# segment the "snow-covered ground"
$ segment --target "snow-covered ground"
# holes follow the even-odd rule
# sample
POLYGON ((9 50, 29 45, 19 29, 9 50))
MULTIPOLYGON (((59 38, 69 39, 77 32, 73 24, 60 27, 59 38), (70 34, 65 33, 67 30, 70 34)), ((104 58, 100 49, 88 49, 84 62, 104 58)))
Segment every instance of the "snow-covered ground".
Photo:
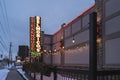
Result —
MULTIPOLYGON (((5 68, 4 69, 0 69, 0 80, 6 80, 7 75, 9 71, 9 69, 14 65, 8 65, 10 66, 5 66, 5 68)), ((25 72, 22 70, 22 66, 16 66, 17 70, 18 72, 19 70, 19 72, 25 79, 26 80, 30 80, 25 76, 25 72)), ((53 74, 52 72, 50 77, 44 76, 43 77, 44 80, 53 80, 53 74)), ((58 74, 58 76, 57 74, 58 80, 62 80, 66 78, 64 77, 62 77, 62 76, 58 74)), ((40 78, 40 74, 36 74, 36 79, 39 80, 40 78)), ((65 79, 70 79, 68 78, 67 78, 65 79)), ((72 78, 71 80, 73 80, 72 78)))
POLYGON ((6 80, 7 75, 9 71, 8 69, 0 69, 0 80, 6 80))
POLYGON ((20 68, 20 65, 19 68, 16 70, 20 72, 19 73, 23 76, 25 80, 30 80, 25 76, 25 72, 21 69, 23 68, 20 68))
MULTIPOLYGON (((70 80, 76 80, 78 79, 67 78, 69 77, 64 77, 58 74, 57 75, 57 79, 60 80, 65 80, 63 79, 70 80)), ((50 77, 48 77, 43 75, 43 80, 54 80, 54 77, 52 72, 50 77)), ((30 80, 24 75, 25 73, 26 72, 22 71, 22 69, 17 69, 23 77, 27 80, 30 80)), ((40 80, 40 73, 36 73, 36 80, 40 80)), ((31 75, 33 78, 34 74, 34 73, 32 73, 31 75)))
POLYGON ((4 67, 1 69, 0 70, 0 80, 6 80, 7 75, 9 71, 8 69, 11 68, 12 65, 8 65, 10 66, 7 65, 5 66, 0 66, 0 67, 4 67))
MULTIPOLYGON (((2 69, 0 69, 0 80, 6 80, 7 74, 8 76, 9 69, 13 66, 14 66, 12 63, 11 65, 7 66, 9 65, 4 66, 4 68, 2 69)), ((26 80, 30 80, 28 79, 27 78, 25 75, 25 73, 26 72, 22 71, 22 66, 16 66, 17 70, 18 72, 19 70, 19 72, 25 79, 26 80)), ((2 65, 2 67, 3 67, 3 66, 2 65)))

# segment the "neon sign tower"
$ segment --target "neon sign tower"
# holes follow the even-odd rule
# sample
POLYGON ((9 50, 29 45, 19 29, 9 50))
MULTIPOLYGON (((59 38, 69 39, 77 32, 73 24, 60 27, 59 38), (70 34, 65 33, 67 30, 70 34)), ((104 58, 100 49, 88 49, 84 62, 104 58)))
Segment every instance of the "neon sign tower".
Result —
POLYGON ((41 51, 41 17, 37 16, 33 17, 30 17, 30 51, 31 55, 35 56, 39 56, 41 51))

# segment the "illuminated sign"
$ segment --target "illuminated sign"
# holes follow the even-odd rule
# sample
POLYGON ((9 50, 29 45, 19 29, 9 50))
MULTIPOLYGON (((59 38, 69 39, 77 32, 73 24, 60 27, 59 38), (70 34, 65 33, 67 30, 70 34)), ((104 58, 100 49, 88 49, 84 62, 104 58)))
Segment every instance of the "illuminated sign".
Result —
POLYGON ((30 17, 30 50, 33 51, 35 50, 35 18, 34 17, 30 17))
POLYGON ((41 18, 38 16, 34 16, 36 17, 31 17, 30 20, 30 50, 32 55, 37 55, 37 57, 40 53, 41 47, 41 18))
POLYGON ((40 52, 41 46, 40 47, 41 43, 40 40, 41 34, 40 36, 41 32, 40 20, 41 21, 40 19, 42 19, 38 16, 36 16, 36 29, 35 27, 36 33, 36 52, 40 52))

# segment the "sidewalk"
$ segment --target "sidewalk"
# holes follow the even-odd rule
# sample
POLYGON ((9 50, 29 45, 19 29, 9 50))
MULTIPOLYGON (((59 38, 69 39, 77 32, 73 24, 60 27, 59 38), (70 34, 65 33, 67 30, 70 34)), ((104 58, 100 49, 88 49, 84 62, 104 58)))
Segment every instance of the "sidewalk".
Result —
POLYGON ((16 71, 18 70, 14 67, 12 67, 9 72, 7 76, 6 80, 26 80, 16 71))

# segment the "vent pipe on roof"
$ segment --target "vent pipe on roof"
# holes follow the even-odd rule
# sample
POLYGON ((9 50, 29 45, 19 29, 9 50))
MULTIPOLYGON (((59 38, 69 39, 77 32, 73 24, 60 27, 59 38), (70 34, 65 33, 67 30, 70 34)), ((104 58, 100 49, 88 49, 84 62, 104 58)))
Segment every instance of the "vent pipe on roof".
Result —
POLYGON ((65 23, 64 23, 60 26, 63 27, 67 24, 65 23))

